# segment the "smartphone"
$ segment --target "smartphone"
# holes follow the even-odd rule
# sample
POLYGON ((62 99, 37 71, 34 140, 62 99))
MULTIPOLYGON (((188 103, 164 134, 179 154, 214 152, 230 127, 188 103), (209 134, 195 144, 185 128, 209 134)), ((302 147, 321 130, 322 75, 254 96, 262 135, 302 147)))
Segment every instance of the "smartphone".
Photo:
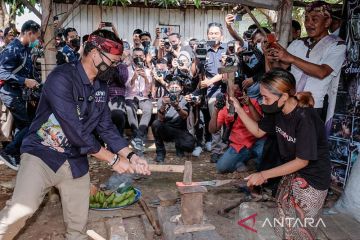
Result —
POLYGON ((112 27, 112 23, 110 22, 101 22, 103 23, 105 27, 112 27))
POLYGON ((235 16, 235 20, 233 20, 237 22, 242 21, 242 14, 236 14, 235 16))
POLYGON ((270 47, 273 48, 277 48, 276 41, 277 43, 276 36, 274 33, 269 33, 271 34, 267 34, 267 41, 270 47))

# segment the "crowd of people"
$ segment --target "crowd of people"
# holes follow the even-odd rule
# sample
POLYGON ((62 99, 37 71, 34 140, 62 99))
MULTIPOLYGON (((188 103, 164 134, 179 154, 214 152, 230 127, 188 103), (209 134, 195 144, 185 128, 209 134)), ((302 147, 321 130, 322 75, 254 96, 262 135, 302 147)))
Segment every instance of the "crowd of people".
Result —
MULTIPOLYGON (((2 38, 4 45, 0 57, 0 99, 14 117, 14 133, 12 142, 3 143, 0 159, 15 171, 20 167, 12 200, 0 213, 0 239, 7 234, 14 235, 21 227, 10 232, 8 227, 21 219, 29 217, 35 212, 49 187, 54 186, 59 188, 62 199, 67 199, 63 206, 68 239, 85 239, 89 180, 87 155, 92 155, 100 160, 107 161, 115 171, 148 174, 148 163, 142 158, 150 127, 155 140, 156 152, 155 161, 160 164, 166 162, 166 142, 174 142, 177 156, 182 158, 186 152, 199 158, 203 151, 211 151, 211 160, 219 173, 240 172, 247 171, 249 160, 255 159, 257 172, 246 178, 249 187, 272 183, 275 178, 282 177, 278 192, 278 217, 290 217, 296 214, 294 210, 301 211, 303 217, 316 218, 324 202, 330 182, 330 161, 324 125, 327 102, 334 98, 328 91, 338 79, 345 56, 345 44, 338 35, 341 18, 335 16, 330 5, 321 0, 307 5, 304 24, 307 33, 307 37, 301 38, 301 25, 296 20, 292 21, 292 37, 287 50, 276 42, 269 42, 271 31, 253 24, 241 36, 234 29, 235 14, 228 14, 222 23, 208 23, 206 41, 192 38, 185 44, 185 38, 176 32, 168 32, 165 37, 158 27, 153 35, 146 30, 134 29, 132 42, 122 41, 113 23, 102 22, 92 34, 80 37, 75 28, 57 29, 55 39, 57 50, 56 61, 57 67, 50 73, 43 87, 38 74, 34 69, 33 48, 39 48, 40 25, 30 20, 24 24, 18 36, 15 30, 5 28, 2 38), (130 127, 132 133, 129 139, 132 150, 124 137, 126 125, 130 127), (228 31, 234 40, 224 43, 224 31, 228 31)), ((310 227, 303 229, 277 229, 278 235, 284 239, 302 239, 309 236, 315 236, 315 229, 310 227)))

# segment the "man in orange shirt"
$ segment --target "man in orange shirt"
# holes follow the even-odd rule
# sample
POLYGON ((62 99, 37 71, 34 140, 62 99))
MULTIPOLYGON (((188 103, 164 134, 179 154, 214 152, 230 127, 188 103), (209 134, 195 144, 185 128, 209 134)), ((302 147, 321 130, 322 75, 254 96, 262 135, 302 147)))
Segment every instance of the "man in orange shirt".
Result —
MULTIPOLYGON (((243 171, 248 170, 244 164, 247 161, 253 156, 255 156, 258 167, 261 161, 263 148, 265 140, 263 139, 258 139, 251 134, 246 128, 241 119, 234 115, 229 114, 228 107, 224 107, 221 109, 216 108, 211 118, 209 125, 209 129, 210 133, 220 130, 223 125, 224 124, 231 129, 229 140, 230 146, 217 162, 216 168, 219 173, 227 173, 237 171, 243 171)), ((237 88, 234 93, 242 104, 244 109, 250 117, 257 121, 261 119, 261 107, 255 99, 251 99, 247 96, 241 96, 241 92, 237 88)))

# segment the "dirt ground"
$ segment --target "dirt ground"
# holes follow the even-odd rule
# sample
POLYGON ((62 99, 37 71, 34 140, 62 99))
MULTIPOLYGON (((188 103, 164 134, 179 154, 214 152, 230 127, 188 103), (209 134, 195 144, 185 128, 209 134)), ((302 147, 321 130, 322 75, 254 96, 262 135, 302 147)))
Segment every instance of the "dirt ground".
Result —
MULTIPOLYGON (((233 204, 243 197, 244 193, 239 192, 237 188, 231 185, 214 188, 208 188, 204 201, 204 208, 207 221, 215 226, 218 233, 226 240, 239 240, 239 226, 237 222, 238 209, 233 210, 227 217, 219 216, 216 212, 223 207, 233 204)), ((57 240, 64 239, 65 231, 60 202, 52 202, 46 197, 40 208, 34 216, 28 220, 27 225, 17 237, 18 240, 53 239, 57 240)), ((172 173, 154 173, 150 176, 137 179, 133 185, 141 190, 143 197, 155 214, 157 206, 153 204, 157 199, 157 194, 161 191, 171 191, 176 192, 175 182, 182 181, 182 174, 172 173)), ((239 179, 249 174, 247 172, 222 175, 216 173, 214 164, 209 162, 210 154, 205 152, 198 158, 191 157, 193 165, 193 181, 203 181, 217 179, 239 179)), ((8 188, 17 173, 3 165, 0 165, 0 186, 0 208, 4 207, 6 201, 11 197, 12 191, 8 188)), ((108 166, 104 163, 91 159, 90 170, 91 178, 91 182, 98 186, 105 181, 111 176, 112 172, 108 166)), ((144 239, 144 232, 142 223, 139 217, 124 219, 124 224, 130 240, 139 240, 144 239)), ((173 153, 167 153, 166 164, 183 164, 187 158, 178 159, 173 153)), ((99 213, 90 210, 89 228, 96 229, 96 223, 93 217, 99 213)), ((151 161, 155 156, 155 152, 147 152, 144 157, 151 161)), ((141 211, 141 208, 137 204, 130 207, 130 209, 141 211)), ((160 236, 153 239, 162 239, 160 236)), ((100 232, 98 234, 106 234, 100 232)))

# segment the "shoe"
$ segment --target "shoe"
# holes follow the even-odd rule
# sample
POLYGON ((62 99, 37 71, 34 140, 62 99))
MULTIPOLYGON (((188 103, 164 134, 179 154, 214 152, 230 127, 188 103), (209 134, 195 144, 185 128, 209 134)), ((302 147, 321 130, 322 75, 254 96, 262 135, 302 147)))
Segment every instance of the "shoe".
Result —
POLYGON ((5 151, 1 150, 0 153, 0 161, 1 161, 7 166, 12 169, 16 171, 18 171, 19 166, 18 165, 17 163, 16 165, 16 158, 6 153, 5 151))
POLYGON ((198 146, 193 150, 192 155, 196 157, 199 157, 203 150, 202 149, 200 146, 198 146))
POLYGON ((133 146, 133 148, 139 151, 144 151, 143 141, 139 138, 135 138, 131 141, 131 145, 133 146))
POLYGON ((244 165, 243 165, 239 167, 235 170, 240 173, 243 172, 249 171, 248 167, 244 165))
POLYGON ((211 152, 211 148, 212 150, 211 146, 211 142, 207 142, 206 141, 205 146, 206 151, 211 152))
POLYGON ((221 154, 214 153, 210 155, 212 156, 211 157, 210 162, 213 163, 217 163, 217 162, 221 156, 221 154))
POLYGON ((161 154, 157 154, 155 160, 157 163, 162 164, 164 163, 165 159, 165 155, 161 154))

